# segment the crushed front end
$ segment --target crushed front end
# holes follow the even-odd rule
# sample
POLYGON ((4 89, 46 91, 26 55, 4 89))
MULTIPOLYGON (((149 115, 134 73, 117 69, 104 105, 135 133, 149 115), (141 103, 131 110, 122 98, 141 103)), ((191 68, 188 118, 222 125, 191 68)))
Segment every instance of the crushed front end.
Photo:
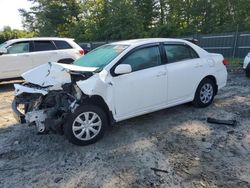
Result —
POLYGON ((12 104, 12 108, 14 113, 15 118, 21 123, 27 123, 30 125, 36 125, 37 129, 39 133, 45 133, 51 131, 62 133, 62 126, 66 119, 68 114, 73 112, 78 106, 87 96, 83 94, 77 85, 76 82, 80 80, 85 80, 91 77, 94 73, 90 71, 86 71, 82 70, 78 71, 76 69, 79 68, 72 65, 64 65, 56 63, 49 63, 36 68, 22 75, 27 82, 23 84, 14 84, 15 90, 15 97, 12 104))
POLYGON ((82 97, 82 93, 76 84, 68 83, 62 85, 62 90, 51 90, 47 87, 43 88, 34 84, 30 84, 19 85, 15 85, 16 93, 18 93, 18 91, 21 87, 24 90, 34 89, 36 93, 28 93, 31 91, 25 91, 18 95, 16 95, 13 101, 12 106, 13 111, 17 120, 22 123, 27 123, 31 125, 35 124, 39 133, 43 133, 47 132, 51 130, 56 132, 61 133, 62 129, 62 125, 66 118, 68 113, 72 113, 77 106, 82 97))

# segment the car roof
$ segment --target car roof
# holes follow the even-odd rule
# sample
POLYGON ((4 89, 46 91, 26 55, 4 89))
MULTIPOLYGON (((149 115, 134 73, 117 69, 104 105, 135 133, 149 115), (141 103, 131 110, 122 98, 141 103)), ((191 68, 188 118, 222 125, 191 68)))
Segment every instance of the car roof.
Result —
POLYGON ((147 44, 161 42, 183 42, 188 43, 187 41, 182 39, 168 38, 146 38, 142 39, 137 39, 127 40, 115 42, 114 42, 110 44, 121 45, 134 45, 134 46, 147 44))
POLYGON ((31 38, 26 38, 12 39, 6 42, 9 42, 7 43, 12 42, 10 43, 15 42, 30 41, 45 40, 65 40, 63 41, 67 40, 65 41, 71 40, 75 40, 72 38, 67 38, 53 37, 35 37, 31 38))
POLYGON ((120 41, 112 43, 110 44, 117 45, 128 45, 132 48, 138 47, 138 46, 150 44, 155 43, 165 42, 176 43, 182 43, 187 44, 187 45, 192 47, 199 55, 200 57, 205 56, 209 53, 200 47, 186 40, 174 38, 145 38, 143 39, 136 39, 120 41))

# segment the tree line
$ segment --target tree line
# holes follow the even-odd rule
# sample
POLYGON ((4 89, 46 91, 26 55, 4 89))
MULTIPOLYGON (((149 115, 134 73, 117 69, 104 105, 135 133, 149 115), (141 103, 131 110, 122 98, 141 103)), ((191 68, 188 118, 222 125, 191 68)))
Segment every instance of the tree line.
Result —
POLYGON ((36 33, 40 36, 51 36, 70 37, 74 38, 78 41, 98 41, 117 40, 148 37, 175 37, 201 33, 205 34, 210 33, 228 32, 235 31, 250 31, 250 0, 27 0, 33 3, 30 10, 19 9, 20 13, 23 19, 23 25, 25 29, 31 32, 36 33))
POLYGON ((33 37, 38 35, 37 33, 33 32, 26 31, 15 29, 10 29, 12 28, 8 26, 4 26, 6 27, 3 27, 2 31, 0 31, 0 44, 10 39, 21 38, 33 37))

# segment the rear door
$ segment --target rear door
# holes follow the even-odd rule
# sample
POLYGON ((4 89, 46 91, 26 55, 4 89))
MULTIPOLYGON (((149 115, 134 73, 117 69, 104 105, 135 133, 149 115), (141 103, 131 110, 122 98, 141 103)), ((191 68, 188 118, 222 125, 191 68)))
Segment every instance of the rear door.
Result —
POLYGON ((29 41, 23 41, 21 42, 17 42, 12 44, 7 47, 7 54, 4 54, 0 56, 0 79, 19 77, 20 77, 22 73, 23 73, 31 68, 32 68, 32 59, 30 55, 30 53, 31 45, 29 41))
POLYGON ((36 40, 34 41, 33 42, 33 50, 32 54, 33 62, 33 67, 50 62, 57 62, 58 59, 57 58, 58 52, 56 48, 56 47, 52 41, 48 40, 36 40))
POLYGON ((72 62, 77 59, 81 56, 81 48, 74 48, 71 43, 73 43, 73 40, 70 44, 68 41, 60 40, 53 40, 53 42, 55 45, 57 49, 57 60, 65 59, 67 63, 67 60, 72 62))
POLYGON ((205 60, 199 57, 197 53, 188 45, 184 43, 164 43, 164 49, 166 53, 168 62, 167 64, 168 86, 168 103, 171 104, 178 103, 184 101, 191 100, 198 84, 203 77, 204 73, 204 69, 208 68, 205 60))

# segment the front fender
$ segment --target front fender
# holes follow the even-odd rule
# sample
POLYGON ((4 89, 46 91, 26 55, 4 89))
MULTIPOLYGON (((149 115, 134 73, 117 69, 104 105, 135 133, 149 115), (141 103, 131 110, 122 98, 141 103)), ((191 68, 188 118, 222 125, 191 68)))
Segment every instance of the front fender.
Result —
POLYGON ((104 73, 100 73, 95 75, 90 78, 89 79, 76 82, 77 85, 85 95, 92 96, 96 95, 101 97, 107 105, 109 109, 109 112, 110 110, 115 118, 114 109, 115 107, 113 99, 114 99, 112 89, 112 84, 105 78, 107 78, 107 74, 105 71, 104 73))

